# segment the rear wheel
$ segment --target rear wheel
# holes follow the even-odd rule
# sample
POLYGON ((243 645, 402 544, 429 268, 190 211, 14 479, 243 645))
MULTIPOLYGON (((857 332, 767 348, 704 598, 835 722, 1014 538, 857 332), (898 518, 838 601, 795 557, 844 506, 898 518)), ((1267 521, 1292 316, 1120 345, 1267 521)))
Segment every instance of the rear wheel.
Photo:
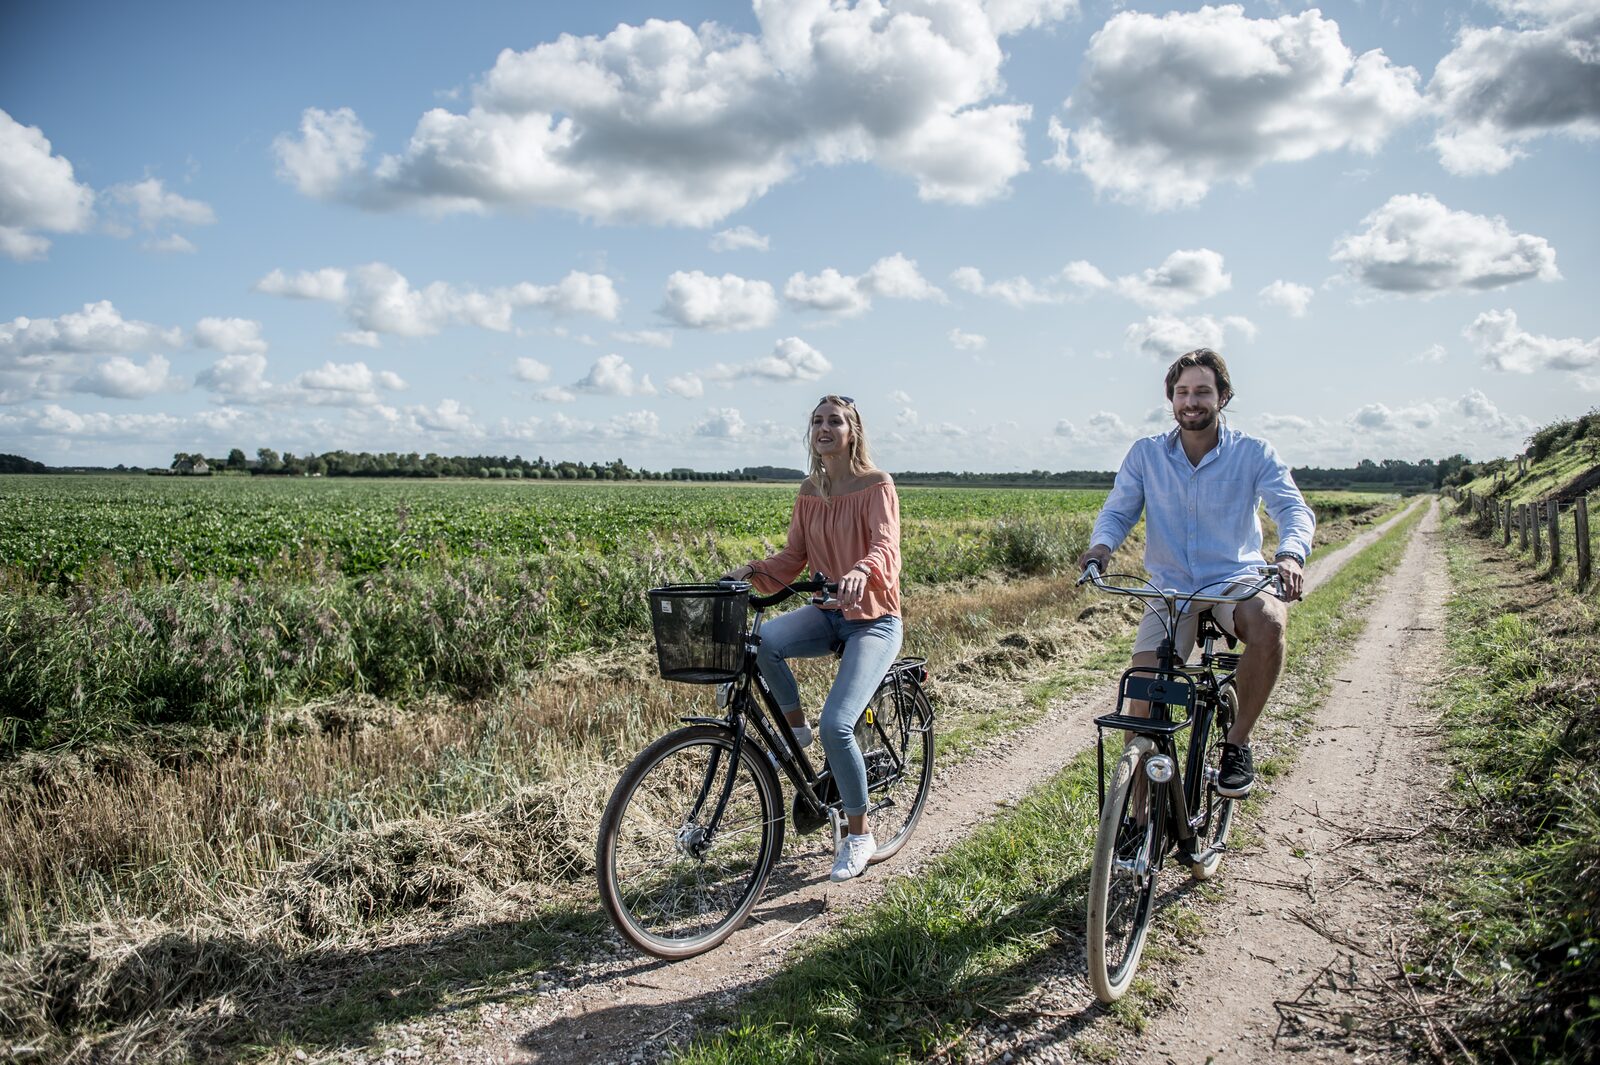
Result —
POLYGON ((1151 787, 1143 777, 1145 759, 1155 750, 1149 739, 1134 738, 1115 765, 1106 794, 1096 841, 1089 887, 1087 968, 1092 986, 1099 1000, 1108 1004, 1121 998, 1133 980, 1147 937, 1164 838, 1167 793, 1165 787, 1151 787))
POLYGON ((1220 865, 1231 829, 1235 800, 1219 795, 1216 783, 1220 771, 1222 744, 1237 717, 1238 697, 1235 685, 1230 681, 1221 686, 1214 716, 1192 736, 1191 741, 1200 754, 1200 778, 1203 783, 1202 801, 1205 814, 1197 830, 1199 841, 1206 848, 1200 860, 1190 864, 1191 875, 1198 880, 1209 880, 1215 875, 1220 865))
POLYGON ((892 857, 909 839, 930 794, 934 749, 932 708, 924 692, 905 682, 897 691, 892 682, 879 686, 855 731, 865 761, 868 786, 868 813, 875 838, 881 842, 871 862, 876 863, 892 857))
POLYGON ((734 735, 724 727, 697 725, 675 731, 651 744, 624 770, 603 814, 597 848, 597 869, 601 899, 617 928, 641 950, 668 959, 688 957, 716 947, 743 923, 756 904, 783 843, 784 820, 779 785, 759 746, 747 739, 734 760, 734 735))

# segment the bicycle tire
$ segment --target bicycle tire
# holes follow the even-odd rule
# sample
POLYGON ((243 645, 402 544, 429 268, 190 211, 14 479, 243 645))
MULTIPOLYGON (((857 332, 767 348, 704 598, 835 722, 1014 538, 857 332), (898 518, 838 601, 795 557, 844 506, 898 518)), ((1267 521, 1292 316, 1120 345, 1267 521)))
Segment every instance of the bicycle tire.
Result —
POLYGON ((1199 827, 1200 838, 1206 849, 1206 859, 1189 865, 1192 878, 1201 881, 1211 880, 1219 869, 1231 829, 1234 813, 1234 799, 1217 794, 1215 780, 1221 766, 1221 743, 1237 717, 1238 697, 1236 686, 1231 680, 1221 686, 1215 712, 1191 739, 1201 753, 1199 767, 1203 784, 1202 801, 1207 804, 1208 815, 1199 827))
POLYGON ((617 929, 640 950, 665 959, 683 959, 713 949, 742 925, 758 901, 783 844, 784 816, 780 785, 760 746, 746 738, 735 766, 732 759, 734 736, 727 728, 698 724, 666 734, 641 752, 623 771, 602 815, 595 860, 601 900, 617 929), (732 790, 721 821, 707 842, 704 833, 730 771, 734 774, 732 790))
POLYGON ((1141 826, 1132 805, 1136 775, 1144 773, 1143 762, 1155 749, 1150 741, 1140 736, 1127 745, 1113 770, 1097 833, 1089 886, 1087 968, 1093 990, 1100 1001, 1109 1004, 1121 998, 1133 981, 1147 938, 1164 839, 1167 795, 1165 789, 1147 786, 1144 790, 1146 822, 1141 826), (1141 861, 1145 867, 1142 873, 1136 870, 1141 861))
POLYGON ((858 744, 865 733, 866 742, 860 743, 868 777, 868 803, 874 835, 881 840, 870 864, 876 864, 894 856, 910 838, 930 795, 934 754, 933 711, 925 693, 906 684, 897 691, 891 682, 879 687, 868 706, 874 711, 872 725, 858 724, 858 744))

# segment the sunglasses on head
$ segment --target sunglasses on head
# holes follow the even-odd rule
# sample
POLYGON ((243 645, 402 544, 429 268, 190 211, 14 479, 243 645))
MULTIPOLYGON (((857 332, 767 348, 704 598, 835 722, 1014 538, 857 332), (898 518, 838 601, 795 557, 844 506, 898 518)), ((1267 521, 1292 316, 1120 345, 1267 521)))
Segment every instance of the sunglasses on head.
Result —
POLYGON ((846 405, 855 406, 855 400, 851 397, 842 395, 832 396, 825 395, 818 400, 818 405, 836 400, 841 401, 846 405))

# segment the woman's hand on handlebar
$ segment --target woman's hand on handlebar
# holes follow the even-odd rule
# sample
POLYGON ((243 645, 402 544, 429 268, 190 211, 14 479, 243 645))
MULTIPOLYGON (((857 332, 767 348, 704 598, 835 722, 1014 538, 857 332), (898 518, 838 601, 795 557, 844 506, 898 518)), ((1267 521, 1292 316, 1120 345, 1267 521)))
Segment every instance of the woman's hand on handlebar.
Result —
POLYGON ((852 568, 839 578, 837 585, 837 598, 841 607, 846 609, 856 606, 867 588, 868 576, 864 571, 858 568, 852 568))
POLYGON ((721 580, 738 581, 748 581, 753 574, 755 568, 753 564, 747 564, 728 571, 722 576, 721 580))

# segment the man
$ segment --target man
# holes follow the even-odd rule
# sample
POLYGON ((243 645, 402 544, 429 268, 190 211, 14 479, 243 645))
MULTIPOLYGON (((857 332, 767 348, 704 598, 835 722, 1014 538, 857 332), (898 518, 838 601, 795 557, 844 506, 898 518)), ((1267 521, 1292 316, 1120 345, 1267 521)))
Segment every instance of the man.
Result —
MULTIPOLYGON (((1304 564, 1310 553, 1315 516, 1297 489, 1289 469, 1269 444, 1224 425, 1222 413, 1234 394, 1226 364, 1217 352, 1202 347, 1178 358, 1166 373, 1166 389, 1176 429, 1136 441, 1124 460, 1098 518, 1080 568, 1095 560, 1102 570, 1144 511, 1146 522, 1145 565, 1155 586, 1191 593, 1210 585, 1211 594, 1225 594, 1230 582, 1252 582, 1264 562, 1257 506, 1263 500, 1280 533, 1276 562, 1285 600, 1263 594, 1238 604, 1211 607, 1217 624, 1246 644, 1237 673, 1239 714, 1225 738, 1218 784, 1219 793, 1230 798, 1248 796, 1255 778, 1248 738, 1282 669, 1288 601, 1301 598, 1304 564)), ((1132 665, 1154 667, 1164 632, 1162 617, 1147 608, 1136 637, 1132 665)), ((1183 661, 1194 647, 1201 604, 1186 613, 1178 628, 1176 652, 1183 661)))

